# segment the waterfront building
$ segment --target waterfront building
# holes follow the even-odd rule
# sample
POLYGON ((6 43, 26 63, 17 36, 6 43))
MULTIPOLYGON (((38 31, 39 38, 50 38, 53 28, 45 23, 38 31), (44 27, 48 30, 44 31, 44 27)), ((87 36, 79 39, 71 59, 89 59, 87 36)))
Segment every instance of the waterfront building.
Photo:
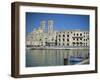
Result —
POLYGON ((57 39, 56 38, 57 42, 57 46, 89 46, 89 32, 88 31, 74 30, 68 30, 64 31, 55 33, 58 35, 56 35, 57 39))
POLYGON ((72 30, 58 31, 54 31, 53 28, 54 21, 52 20, 48 20, 48 29, 47 33, 45 30, 46 26, 46 22, 47 21, 43 20, 41 21, 40 22, 40 27, 39 25, 38 29, 33 29, 33 31, 27 35, 26 40, 26 45, 28 46, 32 45, 31 46, 41 47, 39 46, 45 46, 43 47, 48 46, 55 46, 64 47, 62 46, 66 47, 77 46, 77 47, 82 46, 89 46, 89 31, 77 30, 72 30))

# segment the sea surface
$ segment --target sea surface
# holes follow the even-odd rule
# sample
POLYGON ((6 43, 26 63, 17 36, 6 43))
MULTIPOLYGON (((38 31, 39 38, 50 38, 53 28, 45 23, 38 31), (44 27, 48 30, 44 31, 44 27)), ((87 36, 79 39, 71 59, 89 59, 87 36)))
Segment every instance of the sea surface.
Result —
MULTIPOLYGON (((61 66, 74 65, 78 65, 76 64, 80 63, 85 60, 88 60, 88 62, 84 63, 85 64, 89 64, 89 53, 89 49, 78 49, 64 50, 36 50, 26 49, 26 67, 33 67, 48 66, 61 66)), ((81 64, 82 66, 83 64, 83 63, 81 64)))

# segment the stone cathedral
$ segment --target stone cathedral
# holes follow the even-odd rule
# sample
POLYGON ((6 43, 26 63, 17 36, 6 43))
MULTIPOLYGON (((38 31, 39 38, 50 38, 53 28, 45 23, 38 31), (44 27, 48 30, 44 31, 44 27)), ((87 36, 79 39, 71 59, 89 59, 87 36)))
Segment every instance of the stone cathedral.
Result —
POLYGON ((27 46, 40 47, 45 47, 47 46, 52 47, 50 46, 57 47, 55 46, 60 47, 66 47, 70 46, 68 47, 73 46, 77 47, 84 46, 89 46, 89 31, 77 30, 70 30, 58 31, 54 31, 53 26, 54 22, 53 20, 49 20, 47 21, 48 25, 48 29, 46 32, 46 22, 45 20, 41 20, 40 22, 40 26, 36 29, 34 28, 31 33, 29 33, 26 37, 26 44, 27 46))

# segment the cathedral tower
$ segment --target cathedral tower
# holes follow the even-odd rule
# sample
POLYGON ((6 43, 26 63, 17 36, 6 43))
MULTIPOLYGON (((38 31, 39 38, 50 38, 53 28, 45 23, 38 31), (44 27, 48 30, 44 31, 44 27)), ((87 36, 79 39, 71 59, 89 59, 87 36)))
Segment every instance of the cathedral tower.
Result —
POLYGON ((40 23, 40 29, 44 31, 45 33, 45 27, 46 21, 45 20, 41 20, 40 23))
POLYGON ((51 33, 53 33, 53 20, 48 20, 48 31, 49 35, 51 33))

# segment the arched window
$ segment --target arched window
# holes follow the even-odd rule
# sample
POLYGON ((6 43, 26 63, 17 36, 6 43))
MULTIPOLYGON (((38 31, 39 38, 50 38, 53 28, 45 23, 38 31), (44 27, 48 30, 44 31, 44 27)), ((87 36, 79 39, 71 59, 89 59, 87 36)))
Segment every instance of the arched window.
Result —
POLYGON ((78 37, 78 32, 77 35, 78 37))
POLYGON ((82 38, 79 39, 82 40, 82 38))
POLYGON ((64 37, 65 37, 64 33, 63 36, 64 37))
POLYGON ((65 41, 65 39, 62 40, 65 41))
POLYGON ((77 47, 79 45, 78 41, 77 43, 77 47))
POLYGON ((66 40, 69 41, 69 39, 66 40))
POLYGON ((81 47, 83 43, 81 41, 80 43, 81 47))
POLYGON ((82 33, 80 33, 80 36, 82 36, 82 33))
POLYGON ((69 35, 66 36, 69 37, 69 35))
POLYGON ((73 47, 75 44, 75 42, 73 42, 73 47))

